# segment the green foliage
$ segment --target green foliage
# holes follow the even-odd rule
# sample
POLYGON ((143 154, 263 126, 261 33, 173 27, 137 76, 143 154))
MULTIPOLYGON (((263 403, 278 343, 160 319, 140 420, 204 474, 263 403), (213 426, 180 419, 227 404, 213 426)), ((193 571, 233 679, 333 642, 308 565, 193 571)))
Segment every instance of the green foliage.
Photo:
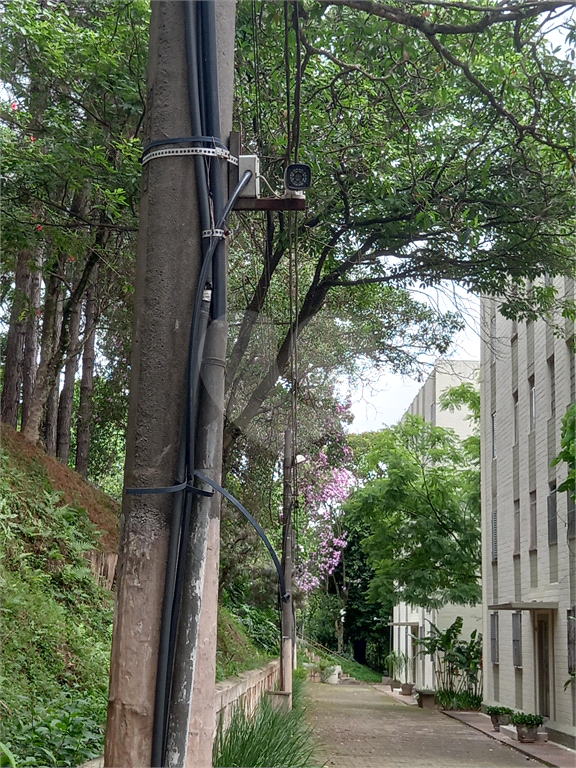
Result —
MULTIPOLYGON (((3 742, 19 765, 74 766, 101 753, 103 746, 103 724, 105 720, 112 621, 112 596, 97 584, 83 553, 98 548, 96 532, 85 510, 62 504, 59 493, 53 491, 42 466, 35 459, 20 465, 11 454, 4 452, 0 514, 4 549, 2 584, 3 599, 1 608, 3 624, 2 683, 4 699, 2 713, 3 742)), ((11 759, 5 752, 3 760, 11 759)))
POLYGON ((396 680, 400 678, 403 672, 408 669, 410 661, 409 657, 403 652, 392 651, 386 656, 385 661, 386 667, 391 677, 396 680))
POLYGON ((481 704, 482 680, 482 635, 475 630, 472 631, 468 640, 460 639, 463 620, 460 616, 445 630, 441 631, 430 621, 431 633, 415 642, 421 647, 420 654, 427 654, 434 660, 437 689, 455 694, 467 694, 474 701, 479 698, 481 704))
POLYGON ((452 690, 440 689, 435 691, 435 702, 440 705, 443 709, 456 711, 469 710, 477 711, 481 709, 482 700, 482 696, 468 691, 460 691, 456 692, 452 690))
POLYGON ((507 707, 499 706, 487 706, 485 709, 486 714, 491 716, 494 715, 513 715, 513 710, 507 707))
POLYGON ((263 665, 270 660, 270 656, 254 645, 242 625, 229 610, 220 606, 218 612, 218 639, 216 663, 216 680, 221 681, 240 672, 256 668, 263 665))
MULTIPOLYGON (((82 692, 72 693, 47 706, 36 708, 31 705, 22 711, 11 727, 10 741, 13 758, 19 768, 26 766, 37 768, 47 768, 75 766, 99 756, 103 749, 104 724, 106 717, 106 695, 82 696, 82 692)), ((6 754, 7 761, 2 760, 1 765, 11 765, 10 756, 6 754)))
POLYGON ((570 406, 562 420, 561 437, 561 444, 562 448, 558 456, 552 461, 553 467, 563 461, 567 464, 568 475, 565 481, 558 488, 558 492, 568 491, 573 499, 576 500, 576 402, 570 406))
POLYGON ((280 650, 280 629, 278 623, 278 612, 271 609, 260 609, 254 606, 243 603, 242 604, 230 607, 230 611, 238 620, 241 624, 253 643, 270 655, 278 655, 280 650))
POLYGON ((400 601, 435 609, 446 603, 476 604, 481 596, 478 575, 480 571, 480 536, 479 471, 476 459, 452 431, 433 426, 419 417, 409 415, 402 424, 363 437, 358 453, 359 476, 367 478, 365 484, 356 490, 345 505, 346 513, 352 521, 358 521, 368 526, 370 533, 362 542, 375 573, 370 589, 372 599, 379 602, 400 601))
POLYGON ((538 714, 534 714, 519 712, 514 712, 511 716, 511 723, 514 725, 541 726, 544 720, 542 716, 538 714))
POLYGON ((305 721, 305 704, 302 680, 293 679, 293 709, 289 712, 282 709, 275 710, 265 696, 253 716, 248 716, 242 707, 236 707, 226 731, 219 725, 214 746, 214 756, 213 765, 217 768, 268 768, 272 766, 282 766, 286 768, 314 768, 317 764, 314 758, 314 743, 311 732, 305 721))

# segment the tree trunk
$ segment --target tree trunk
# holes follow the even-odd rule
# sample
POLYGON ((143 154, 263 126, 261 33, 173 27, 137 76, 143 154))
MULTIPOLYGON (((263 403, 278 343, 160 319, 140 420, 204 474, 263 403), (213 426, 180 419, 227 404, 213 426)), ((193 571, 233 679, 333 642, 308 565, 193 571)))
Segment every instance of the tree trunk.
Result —
MULTIPOLYGON (((60 328, 55 328, 52 291, 57 290, 58 278, 52 273, 49 279, 46 291, 45 312, 42 336, 41 357, 31 399, 27 422, 23 425, 22 432, 27 439, 33 442, 37 442, 44 409, 51 389, 56 382, 70 344, 70 321, 71 315, 81 301, 91 274, 100 257, 100 252, 104 248, 109 236, 109 229, 100 227, 96 234, 94 246, 89 248, 87 260, 78 283, 65 303, 60 328), (59 341, 54 348, 45 343, 45 338, 49 333, 52 339, 57 333, 59 341), (49 286, 54 282, 54 287, 49 291, 49 286), (52 311, 47 312, 49 303, 52 311), (56 351, 50 353, 51 348, 56 351)), ((58 273, 62 272, 62 264, 56 264, 58 273)), ((105 220, 105 213, 101 212, 102 220, 105 220)))
POLYGON ((56 456, 58 407, 59 392, 58 385, 54 385, 50 391, 46 403, 42 428, 42 439, 47 455, 56 456))
MULTIPOLYGON (((60 396, 58 408, 57 427, 57 437, 56 456, 67 466, 69 459, 71 428, 74 394, 75 381, 79 355, 75 354, 68 361, 65 367, 65 373, 64 384, 60 396)), ((70 325, 70 349, 74 350, 78 345, 80 321, 80 308, 76 307, 71 314, 70 325)))
MULTIPOLYGON (((55 379, 47 397, 44 412, 44 418, 42 428, 42 436, 45 448, 47 453, 52 456, 56 455, 58 405, 60 383, 60 370, 58 370, 55 379)), ((52 346, 49 352, 51 358, 55 355, 60 339, 63 297, 59 285, 57 291, 56 317, 54 327, 54 332, 52 342, 52 346)))
POLYGON ((27 304, 27 296, 30 279, 30 266, 31 254, 29 250, 21 250, 18 254, 15 275, 15 290, 14 299, 10 316, 10 322, 7 340, 1 414, 2 420, 10 425, 15 429, 17 427, 22 379, 22 368, 27 320, 26 316, 27 304))
POLYGON ((85 324, 84 345, 82 363, 82 375, 80 391, 80 399, 77 424, 77 432, 75 468, 83 477, 87 476, 88 469, 90 442, 90 426, 92 409, 93 376, 95 353, 95 332, 97 267, 96 265, 92 282, 88 288, 85 306, 85 324))
POLYGON ((28 419, 30 402, 34 386, 38 364, 38 351, 39 317, 41 290, 41 258, 38 254, 36 260, 32 266, 28 292, 29 310, 26 326, 26 330, 24 356, 22 368, 22 399, 21 422, 23 425, 28 419))

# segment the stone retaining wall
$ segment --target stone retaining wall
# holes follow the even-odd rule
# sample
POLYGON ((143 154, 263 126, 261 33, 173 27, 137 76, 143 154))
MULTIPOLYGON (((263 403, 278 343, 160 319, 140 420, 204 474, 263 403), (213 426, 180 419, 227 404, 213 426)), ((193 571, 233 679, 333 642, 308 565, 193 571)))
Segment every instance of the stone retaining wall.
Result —
POLYGON ((243 707, 248 714, 253 714, 265 692, 275 690, 280 679, 280 660, 275 660, 260 668, 244 672, 216 684, 215 697, 215 703, 216 723, 221 719, 224 729, 229 723, 234 707, 238 705, 243 707))

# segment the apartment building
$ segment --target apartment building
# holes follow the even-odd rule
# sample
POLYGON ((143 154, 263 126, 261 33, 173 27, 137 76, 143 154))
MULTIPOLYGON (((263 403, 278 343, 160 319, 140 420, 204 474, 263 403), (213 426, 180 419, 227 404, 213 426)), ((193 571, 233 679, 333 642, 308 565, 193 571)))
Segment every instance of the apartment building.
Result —
MULTIPOLYGON (((484 702, 543 715, 550 739, 574 749, 576 730, 576 685, 567 681, 575 668, 576 612, 576 525, 574 504, 568 494, 556 491, 567 476, 566 465, 551 466, 561 444, 561 419, 576 396, 574 324, 557 316, 555 325, 544 321, 517 323, 501 316, 496 300, 484 299, 481 306, 482 345, 481 354, 482 524, 484 639, 484 702)), ((574 281, 562 278, 554 281, 561 295, 574 296, 574 281)))
MULTIPOLYGON (((440 609, 430 610, 400 602, 394 609, 391 625, 391 645, 394 650, 406 654, 409 659, 408 667, 401 676, 404 680, 415 683, 418 688, 436 689, 434 661, 427 655, 419 654, 415 640, 429 635, 431 623, 443 630, 447 629, 459 615, 463 618, 462 637, 468 638, 473 630, 482 631, 482 606, 465 606, 449 604, 440 609)), ((460 409, 453 412, 441 409, 439 401, 441 395, 448 389, 465 382, 478 383, 479 361, 439 359, 436 363, 432 372, 405 413, 417 415, 436 426, 452 429, 462 439, 470 435, 473 428, 466 409, 460 409)))

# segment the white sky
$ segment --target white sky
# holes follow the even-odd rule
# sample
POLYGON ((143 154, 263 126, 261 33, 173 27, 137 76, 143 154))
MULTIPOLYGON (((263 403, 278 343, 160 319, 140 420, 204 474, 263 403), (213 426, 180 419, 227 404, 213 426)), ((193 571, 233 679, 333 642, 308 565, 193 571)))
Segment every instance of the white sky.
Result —
MULTIPOLYGON (((424 383, 408 377, 383 372, 369 377, 372 381, 366 381, 360 386, 350 390, 344 385, 343 390, 351 393, 352 409, 355 419, 348 429, 355 433, 378 430, 386 425, 390 426, 398 422, 424 383)), ((434 291, 427 291, 428 300, 446 310, 456 306, 465 313, 466 328, 456 336, 452 349, 445 357, 455 359, 480 360, 480 338, 478 330, 479 310, 479 299, 457 288, 452 297, 446 291, 440 294, 434 291)), ((431 367, 437 358, 431 356, 424 359, 431 367)))

